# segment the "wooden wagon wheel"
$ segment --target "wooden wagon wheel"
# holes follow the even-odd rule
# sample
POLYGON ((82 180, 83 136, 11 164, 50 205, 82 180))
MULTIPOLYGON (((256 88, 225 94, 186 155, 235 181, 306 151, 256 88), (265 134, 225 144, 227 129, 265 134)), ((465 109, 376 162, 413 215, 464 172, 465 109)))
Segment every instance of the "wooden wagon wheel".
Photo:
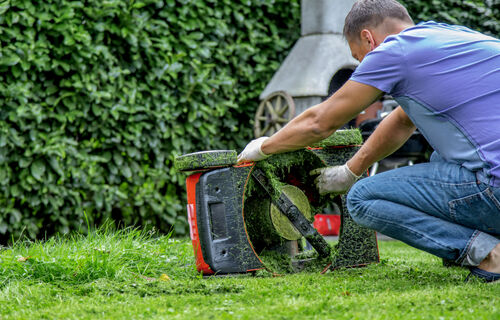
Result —
POLYGON ((284 91, 277 91, 268 96, 260 103, 255 116, 254 133, 256 138, 263 136, 270 136, 279 130, 295 116, 295 105, 292 97, 284 91))

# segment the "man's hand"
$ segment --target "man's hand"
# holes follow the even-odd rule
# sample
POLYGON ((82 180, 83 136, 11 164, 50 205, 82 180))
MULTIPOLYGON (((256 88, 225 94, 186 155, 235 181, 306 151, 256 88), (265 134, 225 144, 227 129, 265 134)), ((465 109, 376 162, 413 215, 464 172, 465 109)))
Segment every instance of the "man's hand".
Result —
POLYGON ((259 138, 251 141, 240 154, 239 154, 237 159, 238 163, 254 161, 259 161, 267 158, 271 155, 267 155, 262 152, 262 144, 268 139, 270 138, 267 137, 261 137, 259 138))
POLYGON ((337 166, 322 168, 315 169, 310 172, 311 175, 320 175, 314 180, 320 194, 323 195, 328 193, 341 194, 346 193, 349 188, 361 177, 356 175, 348 168, 347 163, 341 166, 337 166))

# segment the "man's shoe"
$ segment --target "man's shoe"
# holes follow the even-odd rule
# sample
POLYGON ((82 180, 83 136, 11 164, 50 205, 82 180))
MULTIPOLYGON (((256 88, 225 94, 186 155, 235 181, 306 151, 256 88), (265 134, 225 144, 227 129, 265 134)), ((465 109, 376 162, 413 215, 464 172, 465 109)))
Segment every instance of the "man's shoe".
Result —
POLYGON ((500 280, 500 273, 496 273, 490 272, 480 269, 476 267, 471 267, 470 269, 470 273, 465 280, 465 282, 467 282, 474 278, 476 278, 482 281, 487 282, 494 282, 500 280))

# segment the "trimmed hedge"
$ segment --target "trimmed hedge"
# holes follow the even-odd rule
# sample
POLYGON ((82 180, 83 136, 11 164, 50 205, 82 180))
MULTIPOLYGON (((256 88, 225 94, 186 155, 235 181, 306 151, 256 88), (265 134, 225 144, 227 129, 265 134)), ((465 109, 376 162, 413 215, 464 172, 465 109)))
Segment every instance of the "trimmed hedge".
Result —
POLYGON ((0 166, 0 241, 19 237, 22 232, 31 238, 77 230, 86 231, 87 222, 97 225, 106 219, 118 220, 124 225, 151 225, 167 232, 174 224, 177 235, 186 232, 184 176, 172 167, 175 155, 209 149, 237 149, 252 136, 250 120, 258 104, 258 96, 300 34, 300 9, 298 1, 231 0, 125 0, 49 1, 13 0, 0 2, 0 166))
MULTIPOLYGON (((167 232, 173 225, 177 234, 186 233, 184 175, 172 168, 175 155, 210 149, 241 149, 252 136, 251 120, 258 104, 258 97, 300 34, 300 9, 298 0, 159 0, 88 0, 84 1, 52 0, 42 1, 8 0, 0 2, 0 175, 0 242, 23 233, 32 238, 73 230, 86 231, 87 222, 97 225, 106 219, 118 220, 125 225, 151 225, 167 232)), ((499 36, 499 0, 473 1, 430 1, 410 0, 403 2, 417 21, 430 19, 461 24, 499 36)))
POLYGON ((500 37, 500 0, 486 0, 482 1, 478 0, 405 0, 400 2, 406 6, 416 23, 420 21, 432 20, 452 24, 464 25, 475 30, 497 37, 500 37))

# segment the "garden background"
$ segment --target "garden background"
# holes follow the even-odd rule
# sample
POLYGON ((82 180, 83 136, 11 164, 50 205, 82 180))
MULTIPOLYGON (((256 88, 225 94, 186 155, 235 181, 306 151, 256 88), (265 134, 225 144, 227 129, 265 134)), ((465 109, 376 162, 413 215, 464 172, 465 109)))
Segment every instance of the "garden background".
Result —
MULTIPOLYGON (((124 226, 154 227, 164 232, 172 230, 178 235, 186 234, 184 174, 175 171, 172 164, 175 155, 210 149, 241 149, 252 137, 252 118, 259 102, 257 98, 300 35, 300 4, 298 0, 163 0, 121 0, 53 1, 9 0, 0 3, 0 244, 25 236, 34 239, 75 230, 85 233, 88 226, 99 225, 106 220, 114 220, 124 226)), ((446 0, 402 0, 416 21, 429 20, 465 25, 498 37, 500 33, 500 0, 470 1, 446 0)))

